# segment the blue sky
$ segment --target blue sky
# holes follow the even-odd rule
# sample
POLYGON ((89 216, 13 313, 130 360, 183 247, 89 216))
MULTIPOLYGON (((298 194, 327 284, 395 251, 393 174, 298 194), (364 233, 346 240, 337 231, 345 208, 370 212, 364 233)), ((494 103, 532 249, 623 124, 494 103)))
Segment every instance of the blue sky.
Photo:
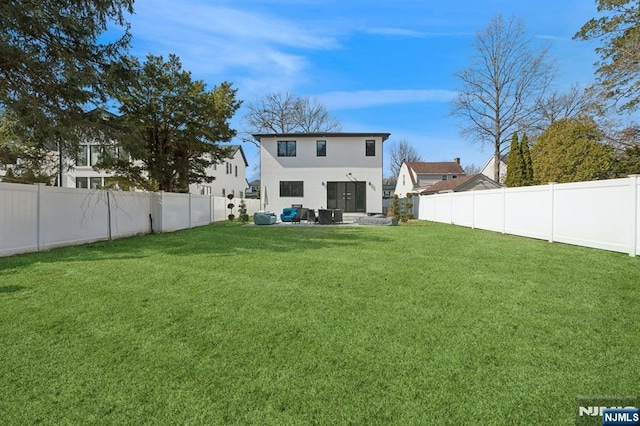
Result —
MULTIPOLYGON (((575 83, 585 86, 594 81, 595 43, 573 41, 572 37, 588 19, 597 15, 595 1, 585 0, 484 0, 433 1, 423 0, 218 0, 135 0, 135 15, 130 18, 133 36, 133 54, 142 58, 148 53, 166 56, 172 52, 181 58, 184 69, 191 71, 194 79, 203 80, 211 87, 223 81, 233 82, 240 100, 249 103, 270 92, 288 91, 296 95, 317 97, 341 123, 345 132, 390 132, 389 143, 405 139, 414 146, 426 161, 449 161, 460 156, 463 165, 483 165, 492 153, 490 148, 462 138, 459 133, 460 119, 449 115, 450 103, 458 88, 453 73, 468 66, 476 31, 486 28, 491 18, 498 14, 522 18, 535 42, 549 43, 558 71, 556 89, 563 90, 575 83)), ((244 142, 243 147, 252 168, 258 161, 257 148, 244 142)), ((241 107, 231 124, 239 131, 245 110, 241 107)), ((248 171, 249 178, 256 177, 256 172, 248 171)))

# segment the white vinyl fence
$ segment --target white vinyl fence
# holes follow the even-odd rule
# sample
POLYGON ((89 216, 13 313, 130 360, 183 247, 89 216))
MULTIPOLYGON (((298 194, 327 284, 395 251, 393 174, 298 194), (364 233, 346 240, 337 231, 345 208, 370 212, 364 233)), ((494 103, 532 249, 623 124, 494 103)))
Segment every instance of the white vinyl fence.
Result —
MULTIPOLYGON (((55 247, 112 239, 153 232, 167 232, 204 225, 217 221, 226 220, 229 213, 226 205, 230 202, 235 205, 233 212, 237 218, 240 199, 229 200, 225 198, 201 195, 168 193, 149 193, 50 187, 42 185, 29 185, 0 183, 0 256, 45 250, 55 247)), ((244 199, 249 216, 259 209, 259 200, 244 199)))
POLYGON ((627 253, 631 256, 640 255, 640 187, 639 174, 627 178, 598 181, 476 191, 420 196, 418 219, 427 220, 495 231, 504 233, 613 251, 627 253))

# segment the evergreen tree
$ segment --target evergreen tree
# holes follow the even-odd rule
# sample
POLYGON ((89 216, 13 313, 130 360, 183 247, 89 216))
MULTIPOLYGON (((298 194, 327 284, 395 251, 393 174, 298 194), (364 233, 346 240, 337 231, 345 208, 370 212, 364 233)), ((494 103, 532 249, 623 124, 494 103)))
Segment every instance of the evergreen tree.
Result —
POLYGON ((120 111, 123 115, 121 121, 123 130, 117 141, 137 164, 125 159, 116 158, 106 159, 98 167, 114 171, 119 175, 125 177, 135 186, 172 192, 188 192, 190 183, 210 182, 214 178, 205 174, 206 168, 228 157, 231 153, 229 148, 221 146, 219 142, 228 142, 237 134, 228 121, 239 107, 241 102, 236 100, 236 91, 228 81, 208 91, 204 82, 192 80, 189 72, 182 69, 182 64, 177 56, 171 54, 166 62, 162 56, 148 55, 145 63, 141 63, 135 58, 128 58, 129 83, 114 93, 114 97, 121 103, 120 111))
POLYGON ((508 158, 507 173, 505 181, 505 185, 508 187, 514 187, 523 186, 524 182, 525 169, 525 165, 521 150, 521 146, 518 140, 518 135, 514 132, 512 136, 510 150, 508 158))
POLYGON ((521 156, 523 161, 523 186, 534 185, 533 165, 530 150, 528 143, 528 137, 526 133, 524 133, 521 140, 520 145, 521 156))

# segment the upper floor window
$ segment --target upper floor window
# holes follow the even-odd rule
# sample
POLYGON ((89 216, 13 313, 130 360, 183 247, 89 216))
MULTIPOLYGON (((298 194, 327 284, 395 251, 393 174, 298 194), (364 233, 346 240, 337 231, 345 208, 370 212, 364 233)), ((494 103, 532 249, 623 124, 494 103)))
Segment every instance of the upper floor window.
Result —
POLYGON ((443 181, 449 180, 448 179, 448 175, 442 175, 441 177, 443 181))
POLYGON ((83 144, 79 146, 79 148, 76 160, 76 166, 87 166, 88 164, 88 145, 83 144))
POLYGON ((373 140, 366 140, 365 144, 366 148, 366 156, 375 156, 375 141, 373 140))
POLYGON ((238 175, 238 168, 236 164, 235 169, 235 177, 239 176, 238 175))
POLYGON ((326 140, 318 140, 316 143, 316 155, 319 157, 325 157, 326 155, 326 140))
POLYGON ((296 141, 277 141, 277 156, 282 157, 296 157, 296 141))

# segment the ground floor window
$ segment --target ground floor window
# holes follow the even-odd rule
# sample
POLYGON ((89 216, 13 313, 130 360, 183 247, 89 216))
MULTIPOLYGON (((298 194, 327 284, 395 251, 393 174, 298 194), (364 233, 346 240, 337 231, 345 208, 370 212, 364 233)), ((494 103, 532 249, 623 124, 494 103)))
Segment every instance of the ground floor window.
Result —
POLYGON ((303 181, 280 181, 280 197, 303 197, 304 191, 304 185, 303 181))
POLYGON ((332 209, 341 209, 347 212, 366 212, 366 182, 356 182, 348 181, 346 182, 327 182, 327 208, 332 209))

